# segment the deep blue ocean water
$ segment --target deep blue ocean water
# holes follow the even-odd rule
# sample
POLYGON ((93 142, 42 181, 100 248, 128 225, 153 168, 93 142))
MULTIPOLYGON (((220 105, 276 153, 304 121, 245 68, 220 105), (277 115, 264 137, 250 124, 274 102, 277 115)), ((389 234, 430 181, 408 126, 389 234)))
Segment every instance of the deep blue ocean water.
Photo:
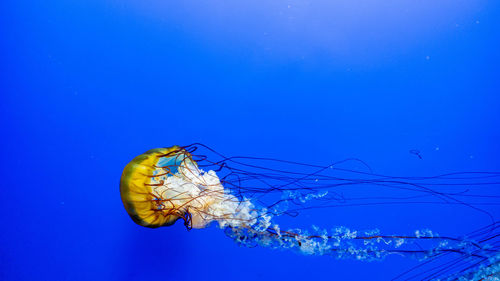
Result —
MULTIPOLYGON (((0 110, 2 134, 2 149, 0 280, 388 280, 418 263, 416 259, 394 256, 378 261, 337 260, 328 256, 309 256, 294 252, 238 246, 214 225, 206 229, 187 231, 181 223, 153 230, 135 225, 123 208, 118 187, 122 169, 132 158, 152 148, 201 142, 224 154, 269 157, 324 165, 353 156, 363 160, 377 173, 389 175, 421 176, 460 171, 500 171, 500 69, 500 4, 495 1, 456 0, 418 1, 322 1, 137 1, 133 0, 111 1, 7 1, 0 3, 0 110), (409 151, 418 150, 421 157, 409 151)), ((428 228, 439 233, 459 237, 490 222, 488 216, 461 205, 403 204, 330 208, 304 213, 287 221, 283 228, 346 226, 356 230, 379 228, 384 233, 395 234, 428 228)), ((500 195, 499 184, 489 189, 481 188, 475 191, 491 196, 500 195)), ((495 219, 500 218, 499 207, 483 206, 495 219)), ((354 164, 350 168, 365 169, 354 164)))

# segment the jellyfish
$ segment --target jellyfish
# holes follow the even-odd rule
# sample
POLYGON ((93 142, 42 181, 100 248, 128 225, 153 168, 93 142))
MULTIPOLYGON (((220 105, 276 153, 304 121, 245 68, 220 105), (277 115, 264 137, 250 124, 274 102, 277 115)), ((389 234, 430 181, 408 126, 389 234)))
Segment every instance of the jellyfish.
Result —
POLYGON ((418 265, 403 272, 394 278, 422 280, 438 279, 445 280, 500 280, 500 224, 491 213, 482 208, 480 204, 497 206, 500 202, 497 195, 473 193, 479 187, 500 185, 496 180, 500 177, 500 172, 465 172, 451 173, 428 177, 396 177, 374 173, 366 163, 357 159, 348 159, 323 166, 269 158, 235 156, 227 157, 203 144, 193 144, 186 146, 175 146, 150 150, 134 158, 124 169, 120 183, 120 191, 123 204, 129 215, 136 224, 151 228, 170 226, 180 219, 188 230, 204 228, 214 224, 239 245, 250 247, 260 246, 275 249, 284 249, 308 255, 320 255, 343 259, 351 258, 363 261, 381 260, 390 255, 415 258, 421 261, 418 265), (406 204, 439 204, 460 205, 482 214, 488 219, 489 223, 467 234, 458 236, 442 235, 428 229, 416 229, 410 233, 384 233, 378 229, 356 230, 343 225, 328 230, 316 225, 306 229, 284 227, 276 221, 282 216, 295 217, 306 210, 317 209, 323 210, 348 205, 392 204, 402 202, 406 204), (348 197, 339 188, 351 188, 356 186, 374 186, 394 191, 391 197, 348 197), (366 168, 364 170, 343 169, 342 164, 353 160, 366 168), (413 196, 397 197, 399 191, 410 192, 413 196), (472 203, 464 199, 482 199, 481 204, 472 203), (465 186, 469 188, 459 191, 454 190, 465 186))

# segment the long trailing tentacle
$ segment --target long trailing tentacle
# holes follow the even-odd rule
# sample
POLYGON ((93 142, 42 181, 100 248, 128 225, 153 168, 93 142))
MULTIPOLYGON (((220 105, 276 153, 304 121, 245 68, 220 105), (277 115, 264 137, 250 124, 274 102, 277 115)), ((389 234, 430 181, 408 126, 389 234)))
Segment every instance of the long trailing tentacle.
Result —
POLYGON ((272 225, 267 218, 267 224, 257 224, 252 227, 226 227, 226 234, 242 245, 251 247, 259 245, 274 248, 286 248, 309 254, 330 255, 340 258, 354 258, 362 260, 378 260, 390 255, 410 256, 423 259, 422 263, 396 277, 396 279, 416 279, 429 280, 443 277, 452 279, 462 276, 468 276, 481 280, 477 276, 487 277, 499 273, 500 243, 499 224, 494 217, 485 207, 500 205, 500 197, 494 191, 500 184, 500 173, 475 171, 457 172, 424 177, 392 176, 374 173, 370 166, 361 160, 354 158, 350 158, 327 165, 318 165, 270 158, 237 156, 227 157, 205 145, 196 143, 182 148, 192 153, 196 152, 200 167, 217 171, 223 185, 229 189, 233 195, 251 200, 263 206, 266 214, 295 216, 305 210, 323 208, 404 204, 409 205, 460 205, 487 216, 492 223, 462 237, 438 236, 429 231, 418 231, 413 235, 383 235, 375 231, 361 232, 350 230, 344 227, 336 228, 331 232, 314 230, 310 233, 300 229, 283 231, 276 224, 272 225), (340 191, 344 186, 348 191, 351 186, 366 186, 393 191, 392 195, 362 196, 349 195, 340 191), (341 165, 352 162, 361 164, 362 170, 348 169, 341 165), (316 199, 310 204, 303 204, 312 199, 316 199))

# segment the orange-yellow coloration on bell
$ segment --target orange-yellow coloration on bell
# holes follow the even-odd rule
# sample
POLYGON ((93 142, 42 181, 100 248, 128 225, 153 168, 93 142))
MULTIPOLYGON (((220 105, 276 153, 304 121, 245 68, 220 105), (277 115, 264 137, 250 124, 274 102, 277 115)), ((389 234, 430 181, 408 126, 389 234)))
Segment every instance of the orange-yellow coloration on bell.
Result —
POLYGON ((157 210, 155 199, 151 185, 153 173, 157 168, 157 164, 163 155, 170 153, 175 153, 174 151, 185 151, 177 146, 172 146, 174 147, 153 149, 146 152, 134 158, 125 168, 121 177, 120 186, 121 198, 125 208, 132 219, 138 224, 147 227, 153 228, 170 225, 183 216, 175 210, 157 210))

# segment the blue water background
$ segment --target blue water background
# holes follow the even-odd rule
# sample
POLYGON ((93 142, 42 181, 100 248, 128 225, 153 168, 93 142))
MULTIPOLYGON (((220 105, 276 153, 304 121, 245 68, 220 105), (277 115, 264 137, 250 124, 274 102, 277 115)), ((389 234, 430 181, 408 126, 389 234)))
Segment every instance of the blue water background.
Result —
MULTIPOLYGON (((325 164, 352 156, 365 160, 377 173, 403 175, 430 175, 453 171, 500 171, 500 72, 500 2, 475 0, 399 1, 182 1, 36 1, 3 1, 0 5, 0 63, 1 177, 0 280, 388 280, 417 262, 397 257, 370 263, 296 254, 286 251, 239 247, 215 227, 187 232, 181 222, 169 228, 147 229, 134 224, 127 215, 120 200, 118 185, 123 167, 135 156, 151 148, 202 142, 225 154, 270 157, 325 164), (408 152, 418 148, 423 160, 408 152)), ((442 233, 459 235, 488 223, 487 218, 460 206, 436 209, 428 205, 409 207, 395 206, 338 208, 295 218, 296 226, 321 225, 328 227, 343 225, 356 229, 379 229, 385 233, 399 233, 427 227, 442 233)), ((498 217, 499 211, 489 208, 498 217)))

